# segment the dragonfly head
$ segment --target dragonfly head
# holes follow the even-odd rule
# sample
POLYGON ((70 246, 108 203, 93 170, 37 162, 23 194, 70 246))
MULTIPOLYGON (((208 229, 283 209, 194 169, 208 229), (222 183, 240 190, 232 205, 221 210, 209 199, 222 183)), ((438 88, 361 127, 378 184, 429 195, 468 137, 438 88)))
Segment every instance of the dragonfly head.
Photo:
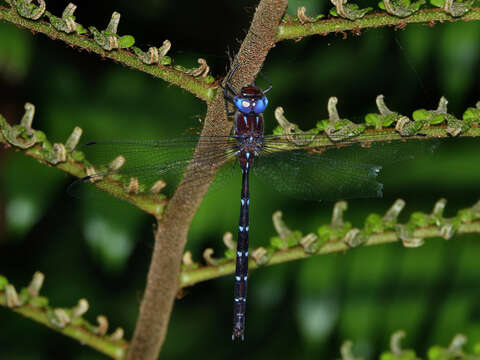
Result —
POLYGON ((233 97, 233 102, 236 108, 241 112, 245 114, 253 113, 258 114, 263 113, 266 108, 268 104, 268 100, 261 89, 253 85, 242 87, 241 91, 241 95, 233 97))

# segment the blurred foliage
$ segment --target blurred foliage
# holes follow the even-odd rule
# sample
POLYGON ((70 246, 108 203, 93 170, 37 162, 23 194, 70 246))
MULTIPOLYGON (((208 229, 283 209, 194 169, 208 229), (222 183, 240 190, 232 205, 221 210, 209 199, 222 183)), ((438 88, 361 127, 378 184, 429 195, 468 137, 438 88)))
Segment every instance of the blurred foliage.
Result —
POLYGON ((16 83, 22 81, 26 74, 32 62, 32 45, 33 39, 27 33, 18 31, 19 30, 9 24, 4 23, 0 23, 0 34, 2 34, 2 41, 0 44, 0 72, 2 76, 2 81, 6 81, 12 83, 16 83))
MULTIPOLYGON (((250 278, 247 334, 245 344, 234 344, 230 341, 232 281, 230 276, 186 289, 186 296, 176 304, 162 356, 178 358, 207 353, 210 359, 263 358, 337 358, 341 343, 348 338, 355 342, 355 353, 364 357, 378 356, 388 346, 389 334, 402 327, 408 334, 408 345, 423 357, 430 344, 447 344, 456 332, 468 335, 470 345, 480 341, 478 235, 447 241, 428 241, 423 247, 409 250, 394 244, 353 250, 345 254, 323 256, 255 271, 250 278)), ((118 201, 97 203, 69 198, 64 189, 74 179, 11 151, 0 151, 0 272, 16 283, 26 283, 35 269, 47 274, 44 292, 56 305, 73 305, 79 297, 87 297, 95 313, 106 313, 113 325, 125 327, 127 339, 132 334, 153 244, 153 219, 118 201)), ((383 93, 390 108, 408 115, 417 108, 435 108, 442 94, 449 100, 449 111, 458 115, 480 100, 478 22, 436 24, 434 27, 409 24, 403 32, 389 28, 364 31, 361 36, 337 34, 279 43, 267 59, 263 70, 274 85, 269 98, 271 107, 265 114, 268 131, 274 127, 272 109, 281 104, 292 120, 306 130, 325 117, 328 97, 338 96, 340 114, 353 120, 375 110, 375 96, 383 93)), ((52 141, 64 141, 76 125, 84 128, 84 140, 166 138, 199 133, 206 106, 183 91, 100 58, 0 22, 0 112, 11 121, 20 120, 26 100, 36 105, 35 128, 44 130, 52 141)), ((197 57, 206 58, 215 76, 222 77, 229 66, 225 50, 235 53, 252 16, 256 2, 227 2, 211 6, 192 1, 179 15, 177 2, 123 1, 79 4, 76 15, 81 24, 104 28, 114 10, 122 12, 121 32, 134 35, 138 46, 160 45, 166 37, 173 42, 171 54, 178 64, 195 67, 197 57)), ((413 210, 429 211, 438 197, 448 198, 447 211, 469 206, 480 197, 479 145, 473 140, 458 139, 445 142, 434 155, 382 170, 385 198, 350 201, 346 217, 358 226, 368 212, 383 212, 398 196, 406 199, 405 220, 413 210)), ((100 359, 105 357, 6 310, 0 308, 0 359, 100 359)), ((252 179, 251 230, 253 247, 264 245, 274 233, 270 215, 280 208, 290 226, 310 232, 329 219, 332 204, 291 200, 272 191, 269 186, 252 179)), ((237 228, 239 184, 238 178, 206 197, 196 215, 189 234, 188 248, 198 259, 205 246, 220 251, 222 234, 237 228)), ((330 4, 313 1, 291 2, 288 11, 293 16, 297 6, 305 5, 309 14, 329 12, 330 4)), ((47 3, 53 14, 60 14, 68 2, 47 3)), ((363 1, 360 6, 376 5, 363 1)))

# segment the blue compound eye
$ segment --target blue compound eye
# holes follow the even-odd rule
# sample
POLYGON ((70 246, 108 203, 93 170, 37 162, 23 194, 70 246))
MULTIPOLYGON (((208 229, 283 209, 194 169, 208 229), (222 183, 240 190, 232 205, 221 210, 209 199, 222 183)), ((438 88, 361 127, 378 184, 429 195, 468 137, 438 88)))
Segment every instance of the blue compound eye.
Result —
POLYGON ((268 100, 265 96, 257 100, 254 108, 253 111, 257 114, 264 112, 268 104, 268 100))
POLYGON ((250 112, 251 108, 251 102, 244 98, 234 98, 234 104, 237 109, 241 112, 246 114, 250 112))

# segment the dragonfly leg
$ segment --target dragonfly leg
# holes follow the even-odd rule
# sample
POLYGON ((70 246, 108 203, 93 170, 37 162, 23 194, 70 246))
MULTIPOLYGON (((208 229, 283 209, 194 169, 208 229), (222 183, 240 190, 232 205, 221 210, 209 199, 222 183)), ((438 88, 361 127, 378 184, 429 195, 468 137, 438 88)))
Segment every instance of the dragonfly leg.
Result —
POLYGON ((227 115, 227 116, 231 116, 235 114, 236 112, 235 110, 231 111, 229 111, 228 106, 228 102, 233 103, 233 97, 229 95, 224 87, 222 85, 222 87, 224 91, 224 97, 226 101, 225 102, 225 108, 227 115))
MULTIPOLYGON (((238 69, 240 65, 240 64, 238 61, 237 63, 230 72, 227 77, 225 83, 225 87, 222 87, 224 92, 224 97, 229 96, 228 91, 230 91, 234 96, 238 96, 238 94, 230 83, 233 76, 238 69)), ((236 59, 237 59, 236 55, 235 58, 236 59)))
POLYGON ((269 85, 267 89, 263 90, 262 89, 263 94, 267 93, 269 91, 273 88, 273 84, 271 82, 264 74, 260 69, 259 75, 269 84, 267 85, 269 85))

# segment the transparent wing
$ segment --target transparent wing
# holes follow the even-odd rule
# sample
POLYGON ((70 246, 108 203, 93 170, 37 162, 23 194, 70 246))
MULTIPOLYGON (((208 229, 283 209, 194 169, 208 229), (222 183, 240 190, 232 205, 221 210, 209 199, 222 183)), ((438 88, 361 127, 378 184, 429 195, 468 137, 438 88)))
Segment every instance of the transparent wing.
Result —
MULTIPOLYGON (((122 185, 127 190, 132 178, 137 179, 140 186, 139 192, 148 192, 156 181, 163 180, 174 187, 179 181, 183 173, 188 166, 192 169, 189 177, 183 180, 191 186, 197 186, 209 180, 211 172, 235 158, 236 144, 234 137, 191 137, 177 139, 161 140, 115 141, 89 142, 80 149, 85 152, 86 158, 94 167, 94 172, 86 177, 78 180, 70 186, 68 192, 75 197, 82 197, 84 192, 89 188, 92 182, 102 181, 104 188, 108 189, 122 185), (198 154, 195 154, 195 147, 199 148, 198 154)), ((223 171, 220 176, 226 178, 230 176, 227 171, 223 171)))
MULTIPOLYGON (((298 198, 328 199, 376 196, 381 193, 381 186, 375 179, 378 169, 386 161, 395 157, 408 157, 408 151, 400 150, 403 146, 378 143, 371 146, 371 150, 346 150, 358 141, 352 138, 316 148, 311 148, 311 141, 317 134, 299 134, 294 137, 295 143, 290 135, 268 135, 263 138, 265 151, 256 161, 259 175, 276 183, 279 190, 298 198), (343 146, 347 148, 336 149, 343 146)), ((177 185, 187 166, 192 170, 184 181, 190 187, 198 186, 210 180, 212 171, 235 159, 235 154, 239 146, 236 136, 197 136, 164 140, 114 141, 90 142, 80 149, 86 153, 86 157, 95 167, 94 172, 85 178, 77 180, 69 189, 69 193, 77 197, 94 181, 103 181, 102 186, 107 189, 121 186, 127 191, 132 178, 137 179, 140 186, 138 192, 147 192, 157 180, 163 180, 170 185, 167 192, 177 185), (118 168, 115 162, 124 164, 118 168), (197 146, 199 151, 195 153, 197 146)), ((217 175, 214 187, 218 188, 235 173, 236 168, 232 165, 223 168, 217 175)), ((379 131, 361 134, 374 139, 379 136, 379 131)), ((364 149, 357 145, 353 149, 364 149)), ((404 144, 401 140, 394 142, 404 144)))
POLYGON ((382 185, 376 179, 382 166, 406 159, 410 159, 419 154, 426 153, 433 150, 438 142, 430 140, 416 141, 399 141, 371 143, 368 147, 353 143, 348 146, 324 147, 316 149, 302 149, 297 146, 294 150, 284 150, 284 145, 274 141, 265 143, 265 154, 254 160, 254 173, 266 181, 279 191, 300 199, 323 200, 331 200, 368 197, 377 197, 382 195, 382 185))
POLYGON ((333 133, 327 136, 324 132, 298 133, 275 135, 268 135, 264 136, 264 140, 269 143, 278 145, 289 144, 299 146, 309 146, 318 145, 318 141, 320 141, 319 146, 327 146, 325 147, 335 146, 339 144, 355 144, 361 142, 384 142, 386 137, 392 140, 390 141, 416 139, 425 139, 429 138, 426 134, 420 133, 407 137, 394 132, 390 129, 368 129, 360 134, 347 136, 341 132, 333 133))

